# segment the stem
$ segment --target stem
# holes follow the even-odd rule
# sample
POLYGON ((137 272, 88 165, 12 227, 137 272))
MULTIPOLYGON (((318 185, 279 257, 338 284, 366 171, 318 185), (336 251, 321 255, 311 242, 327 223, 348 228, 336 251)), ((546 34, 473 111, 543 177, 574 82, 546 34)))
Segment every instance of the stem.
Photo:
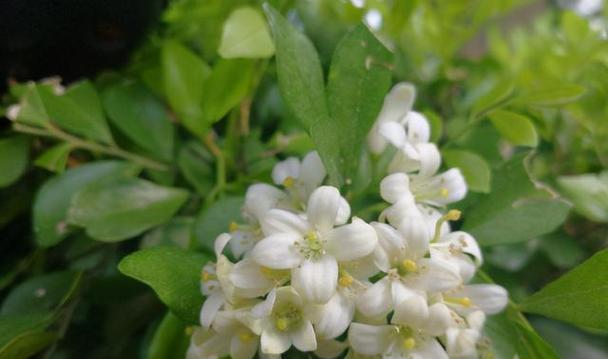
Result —
POLYGON ((224 155, 220 147, 215 142, 213 133, 209 131, 209 133, 202 137, 202 141, 214 156, 216 160, 216 183, 215 187, 211 190, 208 196, 206 201, 208 204, 212 202, 214 198, 218 193, 222 192, 226 184, 226 164, 224 155))
POLYGON ((18 132, 44 137, 48 137, 62 140, 71 144, 73 148, 78 148, 100 153, 125 159, 132 162, 139 164, 150 169, 164 171, 168 170, 168 166, 162 163, 121 149, 113 145, 108 146, 93 142, 89 142, 78 137, 69 134, 56 127, 51 124, 47 124, 46 129, 38 128, 18 123, 14 123, 13 129, 18 132))

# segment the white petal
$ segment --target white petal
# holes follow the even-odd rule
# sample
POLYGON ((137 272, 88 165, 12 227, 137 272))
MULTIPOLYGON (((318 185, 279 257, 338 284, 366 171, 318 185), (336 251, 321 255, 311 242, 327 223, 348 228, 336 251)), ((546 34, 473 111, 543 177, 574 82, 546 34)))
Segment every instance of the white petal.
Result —
POLYGON ((354 260, 365 256, 371 253, 375 249, 377 242, 377 236, 374 228, 360 219, 355 217, 351 224, 344 225, 333 229, 328 233, 325 247, 328 253, 332 254, 338 261, 345 261, 354 260))
POLYGON ((446 332, 447 350, 450 357, 466 359, 471 358, 477 358, 477 354, 476 345, 480 335, 478 331, 470 329, 455 329, 451 328, 446 332))
MULTIPOLYGON (((232 337, 230 345, 230 355, 231 359, 250 359, 254 357, 257 351, 259 341, 257 337, 249 338, 242 340, 238 334, 232 337)), ((246 335, 249 333, 243 333, 246 335)))
POLYGON ((508 302, 508 293, 504 288, 498 285, 490 284, 472 284, 470 285, 466 285, 460 294, 469 298, 476 307, 478 307, 487 314, 494 314, 498 313, 504 309, 508 302))
POLYGON ((420 143, 415 146, 420 156, 420 168, 418 174, 423 177, 429 177, 435 174, 439 168, 441 163, 441 156, 435 144, 431 143, 420 143))
POLYGON ((296 214, 282 209, 270 209, 263 217, 260 223, 264 234, 268 236, 273 234, 282 233, 288 233, 301 236, 305 234, 310 230, 309 227, 308 222, 296 214))
POLYGON ((225 296, 220 292, 216 292, 207 297, 202 306, 199 319, 202 327, 209 328, 219 310, 225 302, 225 296))
POLYGON ((317 350, 313 353, 317 356, 323 359, 332 359, 337 357, 348 347, 347 343, 334 340, 317 340, 317 350))
POLYGON ((386 272, 392 267, 393 263, 404 257, 406 248, 404 239, 398 231, 388 224, 373 222, 371 225, 376 231, 378 239, 378 244, 375 249, 373 254, 376 265, 383 271, 386 272))
POLYGON ((285 286, 277 289, 276 292, 276 302, 280 304, 288 302, 295 306, 300 308, 303 307, 304 303, 300 294, 296 291, 294 287, 290 286, 285 286))
POLYGON ((465 232, 460 231, 456 231, 448 234, 441 239, 441 242, 447 242, 451 243, 461 250, 465 253, 472 256, 476 264, 479 266, 483 263, 482 253, 480 249, 476 240, 469 234, 465 232))
POLYGON ((427 302, 423 296, 407 288, 399 281, 394 281, 391 286, 392 292, 392 298, 395 310, 391 321, 394 323, 409 325, 416 327, 421 327, 428 318, 429 312, 427 302))
POLYGON ((486 316, 484 312, 480 310, 477 310, 467 315, 466 319, 468 324, 471 329, 474 329, 478 331, 481 331, 485 322, 486 318, 486 316))
POLYGON ((269 325, 262 333, 260 346, 263 353, 268 354, 281 354, 288 350, 292 343, 291 339, 288 333, 280 332, 273 327, 274 326, 269 325))
POLYGON ((262 296, 269 292, 274 286, 274 282, 268 279, 262 272, 262 268, 253 259, 245 258, 235 264, 229 276, 234 286, 240 289, 239 293, 247 297, 253 298, 262 296))
POLYGON ((462 284, 462 280, 459 274, 459 268, 451 263, 444 261, 427 258, 423 258, 418 260, 417 264, 419 269, 415 276, 407 283, 409 283, 419 289, 434 292, 450 290, 457 287, 462 284))
POLYGON ((409 186, 409 177, 404 173, 395 173, 386 177, 381 181, 380 186, 380 193, 382 198, 387 202, 393 204, 397 202, 403 198, 407 196, 411 197, 411 194, 409 186))
POLYGON ((309 199, 307 209, 307 217, 309 222, 318 230, 323 231, 321 232, 327 231, 335 225, 341 203, 341 196, 337 188, 330 186, 321 186, 313 191, 309 199))
POLYGON ((395 332, 394 326, 384 325, 380 326, 357 323, 352 323, 348 333, 348 339, 352 347, 357 353, 367 355, 379 355, 385 352, 393 339, 395 332))
POLYGON ((295 246, 295 242, 299 240, 299 236, 292 234, 274 234, 263 239, 255 245, 251 253, 251 257, 259 264, 263 266, 275 269, 288 269, 297 266, 303 259, 295 246))
POLYGON ((302 162, 299 180, 303 184, 307 191, 307 194, 310 194, 314 188, 318 187, 323 181, 326 176, 326 170, 323 164, 321 159, 316 151, 310 151, 304 158, 302 162))
POLYGON ((351 210, 350 206, 346 200, 342 197, 340 197, 340 204, 338 209, 338 213, 336 219, 336 225, 342 225, 348 222, 348 218, 349 219, 351 214, 351 210))
POLYGON ((395 147, 400 148, 405 145, 407 140, 406 135, 405 129, 400 123, 390 121, 383 123, 378 126, 378 133, 386 139, 390 143, 395 147))
POLYGON ((320 320, 315 323, 316 332, 319 337, 325 339, 330 339, 335 338, 344 332, 345 332, 353 318, 355 306, 353 301, 348 298, 345 294, 338 290, 331 299, 327 303, 323 305, 319 316, 320 320))
POLYGON ((387 277, 385 277, 372 285, 358 297, 356 302, 358 310, 364 315, 368 317, 375 317, 385 315, 392 309, 392 297, 390 283, 387 277))
POLYGON ((230 234, 226 233, 221 233, 216 239, 214 243, 214 248, 216 256, 216 258, 219 258, 223 251, 226 246, 231 239, 232 238, 230 234))
POLYGON ((294 157, 290 157, 276 164, 273 169, 271 175, 273 182, 277 185, 283 185, 284 181, 288 178, 297 179, 300 175, 300 160, 294 157))
POLYGON ((428 358, 437 359, 450 359, 444 349, 436 339, 432 338, 428 338, 422 342, 420 346, 417 347, 412 354, 416 354, 419 358, 424 359, 428 358))
POLYGON ((276 294, 277 290, 273 289, 261 303, 259 303, 252 308, 252 314, 254 318, 260 319, 266 317, 268 317, 271 313, 276 301, 276 294))
POLYGON ((409 142, 413 143, 428 142, 430 138, 430 126, 428 121, 424 115, 418 112, 410 111, 406 117, 407 133, 408 138, 409 142))
POLYGON ((403 217, 399 226, 398 229, 405 239, 406 243, 406 253, 409 258, 419 258, 425 256, 428 251, 431 234, 423 216, 419 212, 416 208, 415 212, 412 208, 412 211, 403 217))
POLYGON ((429 334, 433 336, 439 336, 443 335, 448 328, 456 324, 452 317, 450 310, 445 304, 441 303, 435 303, 429 307, 429 313, 428 320, 424 324, 424 331, 429 334))
POLYGON ((252 216, 255 220, 259 221, 269 209, 276 207, 278 202, 287 198, 287 195, 282 191, 268 184, 259 183, 249 186, 246 192, 244 210, 245 214, 252 216))
POLYGON ((236 258, 240 258, 246 252, 250 251, 256 243, 256 239, 253 233, 249 231, 236 231, 231 233, 231 239, 229 243, 230 249, 233 254, 236 258))
POLYGON ((299 327, 290 332, 291 339, 294 345, 299 351, 304 352, 313 351, 317 349, 317 344, 314 330, 312 325, 310 321, 306 320, 299 327))
POLYGON ((331 255, 326 255, 316 260, 304 260, 301 265, 292 270, 292 286, 307 300, 316 303, 326 303, 332 296, 335 292, 337 284, 338 274, 338 266, 336 261, 331 255))

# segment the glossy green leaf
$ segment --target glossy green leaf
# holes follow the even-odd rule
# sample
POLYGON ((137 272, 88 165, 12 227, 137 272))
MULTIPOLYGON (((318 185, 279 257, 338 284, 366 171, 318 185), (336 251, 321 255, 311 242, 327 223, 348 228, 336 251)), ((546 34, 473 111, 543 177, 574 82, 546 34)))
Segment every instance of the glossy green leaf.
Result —
POLYGON ((148 348, 147 359, 164 359, 172 357, 181 357, 185 355, 184 352, 189 342, 189 338, 186 334, 186 323, 169 311, 164 317, 156 330, 148 348))
POLYGON ((94 239, 110 242, 124 240, 136 236, 149 229, 168 221, 184 203, 188 197, 188 192, 182 189, 159 186, 151 182, 135 178, 119 178, 91 185, 77 193, 73 199, 68 212, 68 222, 85 228, 88 235, 94 239))
POLYGON ((135 82, 124 82, 106 89, 103 93, 103 104, 110 120, 119 129, 130 139, 140 147, 164 160, 169 160, 173 157, 174 129, 164 106, 145 86, 135 82))
POLYGON ((580 85, 564 83, 555 83, 551 84, 543 84, 541 87, 530 89, 528 93, 517 100, 527 104, 535 106, 545 107, 560 106, 575 101, 585 93, 586 89, 580 85))
POLYGON ((34 162, 35 165, 46 169, 52 172, 62 173, 65 169, 69 155, 73 148, 70 143, 60 143, 42 153, 34 162))
POLYGON ((215 182, 215 177, 213 169, 211 165, 213 158, 209 152, 198 142, 191 142, 184 145, 181 149, 178 155, 177 164, 181 173, 188 182, 196 191, 199 195, 204 196, 208 194, 215 182))
POLYGON ((208 130, 208 125, 205 121, 202 105, 204 89, 203 84, 210 72, 210 68, 202 59, 179 43, 171 40, 164 43, 162 49, 162 62, 165 91, 169 103, 173 109, 178 115, 181 123, 192 132, 198 135, 204 134, 208 130))
POLYGON ((538 143, 538 137, 534 125, 529 118, 523 115, 509 111, 501 110, 495 110, 488 115, 494 126, 502 136, 510 142, 516 145, 520 145, 532 147, 536 147, 538 143))
POLYGON ((205 82, 204 87, 209 90, 205 95, 203 102, 203 108, 205 115, 205 122, 209 126, 224 117, 232 108, 236 107, 249 92, 254 71, 254 64, 253 60, 241 59, 228 59, 224 60, 220 60, 213 68, 205 82))
POLYGON ((0 188, 8 186, 12 184, 19 179, 19 178, 27 168, 29 153, 29 142, 25 136, 14 136, 11 137, 0 139, 0 188))
POLYGON ((475 103, 471 111, 472 117, 477 117, 490 110, 498 107, 505 104, 512 94, 514 89, 513 83, 508 81, 500 81, 488 92, 484 95, 479 98, 475 103))
POLYGON ((593 221, 608 223, 608 170, 598 174, 587 174, 572 176, 562 176, 557 179, 558 186, 562 194, 573 203, 575 211, 593 221))
POLYGON ((86 138, 92 140, 105 143, 112 143, 112 137, 108 126, 106 122, 101 103, 96 90, 90 82, 85 80, 71 86, 61 95, 55 95, 50 88, 43 87, 39 87, 39 93, 48 115, 51 120, 60 127, 68 131, 86 138))
POLYGON ((552 193, 543 188, 538 188, 529 177, 524 162, 526 154, 522 153, 514 156, 493 173, 492 192, 481 197, 479 201, 466 212, 463 230, 469 232, 478 240, 481 245, 492 245, 514 243, 528 240, 541 235, 551 232, 563 222, 569 212, 570 205, 564 201, 555 197, 552 193))
POLYGON ((327 89, 328 103, 331 121, 316 121, 312 128, 311 136, 317 143, 322 143, 329 149, 333 143, 338 143, 338 152, 325 153, 332 163, 336 163, 345 177, 345 181, 350 182, 356 174, 362 149, 366 136, 374 123, 380 110, 391 83, 392 55, 378 40, 365 25, 361 24, 344 36, 338 45, 334 53, 329 74, 327 89))
POLYGON ((24 359, 29 358, 41 351, 59 338, 58 334, 54 332, 34 331, 26 332, 14 337, 6 346, 0 349, 0 359, 24 359))
POLYGON ((213 247, 216 237, 220 234, 228 231, 231 222, 239 222, 241 218, 241 209, 244 199, 241 197, 225 197, 213 203, 209 208, 202 210, 196 220, 194 230, 195 237, 200 248, 213 252, 213 247))
POLYGON ((143 236, 141 243, 141 247, 144 248, 154 247, 160 245, 174 245, 186 249, 190 247, 190 243, 193 236, 194 217, 173 217, 171 221, 159 227, 155 228, 143 236))
POLYGON ((266 58, 274 55, 274 45, 269 32, 266 21, 261 13, 254 8, 246 6, 237 8, 233 11, 225 22, 218 52, 223 58, 266 58))
POLYGON ((43 331, 52 321, 53 317, 50 313, 40 311, 26 314, 4 315, 0 316, 0 359, 25 359, 35 354, 51 343, 55 339, 55 335, 43 331))
POLYGON ((0 315, 19 314, 24 314, 41 311, 46 312, 51 312, 65 303, 73 293, 81 278, 82 272, 63 271, 61 272, 48 273, 40 276, 33 277, 21 283, 10 292, 3 302, 0 311, 0 315))
POLYGON ((67 212, 74 194, 89 185, 98 181, 102 181, 117 177, 132 176, 139 172, 139 166, 119 161, 99 161, 94 163, 81 166, 67 171, 61 175, 51 178, 41 186, 36 196, 33 207, 33 225, 37 243, 44 247, 55 245, 67 236, 68 232, 67 219, 67 212))
POLYGON ((489 193, 491 186, 491 171, 487 162, 480 156, 473 152, 462 150, 442 150, 443 159, 448 167, 460 169, 467 183, 469 189, 476 192, 489 193))
POLYGON ((605 274, 608 273, 608 250, 604 249, 566 274, 551 283, 521 303, 521 308, 527 312, 539 314, 587 328, 603 330, 608 330, 608 291, 608 285, 605 274))
POLYGON ((210 258, 208 255, 172 247, 161 246, 142 250, 134 253, 122 259, 118 267, 122 273, 148 285, 156 292, 162 302, 166 304, 172 312, 186 322, 198 324, 200 310, 203 302, 203 298, 200 289, 200 274, 203 267, 210 258))

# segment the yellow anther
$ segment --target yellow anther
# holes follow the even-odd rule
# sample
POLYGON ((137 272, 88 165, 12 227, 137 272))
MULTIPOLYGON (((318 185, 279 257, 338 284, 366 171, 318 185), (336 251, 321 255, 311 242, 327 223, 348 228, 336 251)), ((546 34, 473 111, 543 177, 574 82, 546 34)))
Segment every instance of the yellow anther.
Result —
POLYGON ((229 230, 230 232, 234 232, 238 230, 238 224, 234 221, 229 224, 229 230))
POLYGON ((405 349, 410 350, 414 348, 416 344, 415 338, 409 337, 405 339, 404 340, 402 344, 405 349))
POLYGON ((449 190, 446 188, 441 188, 439 194, 440 192, 440 196, 444 197, 444 198, 449 196, 449 190))
POLYGON ((187 336, 191 336, 193 334, 194 330, 192 326, 187 326, 184 331, 187 336))
POLYGON ((353 282, 354 281, 353 277, 347 274, 346 275, 340 276, 340 277, 338 281, 340 286, 345 287, 346 287, 350 286, 353 282))
POLYGON ((251 341, 254 337, 251 333, 247 332, 243 332, 239 334, 239 339, 244 342, 246 342, 251 341))
POLYGON ((461 211, 454 209, 450 210, 449 210, 445 217, 446 217, 447 220, 454 221, 459 220, 461 216, 461 211))
POLYGON ((210 280, 211 275, 206 271, 204 271, 201 273, 201 277, 202 281, 206 282, 210 280))
POLYGON ((472 303, 470 299, 471 298, 465 297, 461 297, 463 298, 457 298, 458 302, 465 307, 469 307, 473 304, 472 303))
POLYGON ((415 272, 417 269, 417 264, 413 260, 407 259, 405 260, 403 260, 401 264, 404 270, 408 272, 415 272))
POLYGON ((284 179, 283 184, 284 187, 289 188, 293 186, 295 182, 294 178, 290 176, 289 176, 284 179))
POLYGON ((286 331, 289 327, 289 320, 286 318, 278 318, 275 322, 275 324, 276 328, 280 331, 286 331))

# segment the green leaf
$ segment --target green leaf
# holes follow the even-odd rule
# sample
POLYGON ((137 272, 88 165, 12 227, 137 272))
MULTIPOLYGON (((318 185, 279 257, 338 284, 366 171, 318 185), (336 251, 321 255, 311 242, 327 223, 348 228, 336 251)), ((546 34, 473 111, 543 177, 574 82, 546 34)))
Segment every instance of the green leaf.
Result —
POLYGON ((214 172, 210 162, 214 159, 209 152, 198 142, 191 142, 184 145, 179 152, 178 157, 177 164, 183 176, 199 195, 206 196, 213 186, 215 181, 214 172))
POLYGON ((189 130, 195 134, 202 135, 207 131, 208 126, 205 121, 202 107, 203 93, 203 84, 210 72, 209 66, 198 56, 177 42, 169 40, 164 43, 162 49, 162 62, 165 91, 169 103, 175 112, 179 115, 179 119, 184 125, 189 130))
POLYGON ((608 170, 598 174, 586 174, 574 176, 562 176, 557 179, 558 186, 562 194, 573 203, 575 211, 593 221, 608 223, 608 170))
POLYGON ((490 110, 500 106, 506 104, 507 100, 512 95, 514 88, 513 83, 508 81, 500 81, 486 94, 479 98, 471 110, 471 114, 473 117, 477 117, 490 110))
POLYGON ((194 232, 195 237, 200 248, 204 249, 213 253, 213 247, 216 237, 222 233, 227 232, 231 222, 238 222, 241 218, 241 210, 244 200, 242 197, 225 197, 213 203, 209 208, 202 211, 197 218, 195 223, 194 232))
POLYGON ((24 359, 29 358, 41 351, 59 338, 58 334, 53 332, 35 331, 30 331, 28 332, 22 333, 15 337, 5 346, 0 349, 0 359, 24 359))
POLYGON ((141 242, 141 248, 147 248, 162 245, 174 245, 185 249, 189 248, 193 233, 194 217, 174 217, 171 221, 146 233, 141 242))
POLYGON ((443 121, 440 116, 436 113, 432 111, 428 110, 423 112, 428 121, 430 125, 431 131, 430 141, 437 143, 441 138, 443 134, 443 121))
POLYGON ((34 312, 34 313, 7 315, 0 316, 0 359, 25 359, 35 354, 51 343, 55 338, 54 334, 51 338, 51 334, 43 331, 53 321, 53 315, 45 312, 34 312))
POLYGON ((63 172, 66 166, 68 158, 70 153, 73 148, 70 143, 61 143, 43 152, 34 162, 35 165, 46 169, 52 172, 61 173, 63 172))
POLYGON ((363 145, 366 137, 377 117, 383 104, 384 98, 391 84, 391 77, 392 57, 390 53, 369 30, 365 25, 361 24, 346 34, 337 46, 332 59, 327 88, 328 103, 331 121, 317 121, 310 132, 314 141, 324 143, 327 148, 331 147, 333 143, 338 143, 339 151, 324 154, 333 162, 337 163, 347 182, 351 182, 356 174, 363 145))
POLYGON ((31 278, 21 283, 11 291, 5 299, 0 310, 0 315, 17 314, 26 314, 34 312, 44 311, 45 313, 53 311, 67 302, 80 282, 82 272, 63 271, 59 272, 49 273, 39 276, 31 278))
POLYGON ((254 63, 252 60, 240 59, 233 59, 231 60, 221 60, 216 64, 205 82, 204 88, 213 90, 206 93, 203 99, 203 107, 205 115, 205 123, 209 126, 222 118, 233 108, 238 105, 241 101, 248 93, 254 71, 254 63))
POLYGON ((173 157, 174 129, 163 104, 144 86, 136 82, 124 82, 106 89, 103 93, 103 104, 110 120, 119 129, 130 139, 140 147, 164 160, 169 160, 173 157))
POLYGON ((493 175, 492 186, 492 193, 481 196, 479 201, 465 214, 464 230, 470 233, 478 240, 481 245, 492 245, 514 243, 528 240, 552 231, 564 221, 570 209, 570 205, 561 199, 555 198, 553 194, 544 188, 537 187, 530 178, 524 164, 526 153, 520 153, 502 165, 493 175))
POLYGON ((0 139, 0 188, 8 186, 14 183, 23 173, 27 168, 29 153, 29 143, 26 137, 22 136, 14 136, 8 138, 0 139))
POLYGON ((274 46, 265 20, 262 14, 254 8, 246 6, 237 8, 233 11, 225 22, 218 52, 221 57, 226 58, 266 58, 274 55, 274 46))
POLYGON ((185 334, 186 330, 186 324, 171 312, 168 312, 165 316, 156 330, 148 348, 147 359, 164 359, 174 357, 182 357, 186 354, 184 352, 189 342, 189 337, 185 334))
POLYGON ((442 150, 443 159, 448 167, 459 168, 461 171, 467 183, 469 189, 476 192, 489 193, 491 186, 491 171, 487 162, 480 156, 473 152, 462 150, 442 150))
POLYGON ((62 128, 75 134, 83 136, 88 139, 105 143, 112 143, 113 141, 109 128, 106 122, 99 98, 95 89, 91 83, 85 80, 69 87, 63 95, 55 95, 50 88, 44 87, 39 87, 39 93, 48 115, 51 120, 62 128))
POLYGON ((156 292, 162 302, 166 304, 173 313, 183 320, 189 323, 198 324, 199 320, 199 314, 203 299, 200 289, 200 274, 203 267, 210 258, 206 255, 173 247, 163 246, 141 250, 123 258, 119 264, 118 269, 124 274, 148 285, 156 292))
POLYGON ((21 100, 19 105, 20 107, 16 121, 27 124, 42 126, 47 122, 49 117, 40 95, 39 90, 39 86, 32 82, 27 84, 27 89, 21 100))
POLYGON ((519 98, 518 101, 530 105, 544 107, 560 106, 575 101, 585 93, 586 89, 583 87, 575 84, 563 83, 552 83, 550 84, 544 84, 539 87, 530 89, 528 93, 519 98))
POLYGON ((135 175, 140 170, 138 166, 120 161, 100 161, 84 165, 67 171, 63 174, 50 179, 41 186, 34 201, 33 210, 33 225, 37 243, 43 247, 48 247, 56 244, 67 236, 67 212, 74 194, 92 183, 118 177, 135 175))
POLYGON ((585 257, 585 251, 579 241, 575 238, 571 237, 565 233, 556 233, 543 237, 540 243, 540 249, 544 252, 554 265, 560 268, 570 268, 581 262, 585 257))
POLYGON ((68 222, 85 228, 88 235, 97 240, 110 242, 123 240, 134 237, 151 228, 168 221, 184 203, 188 197, 188 192, 182 189, 173 188, 160 186, 150 182, 136 178, 118 178, 88 186, 76 194, 73 199, 68 214, 68 222))
POLYGON ((539 314, 580 326, 593 329, 608 330, 608 288, 605 274, 608 273, 608 249, 604 249, 566 274, 551 283, 521 303, 521 309, 527 312, 539 314))
POLYGON ((538 138, 536 130, 533 124, 528 117, 517 113, 503 110, 495 110, 488 115, 493 124, 502 136, 510 142, 516 145, 520 145, 532 147, 536 147, 538 143, 538 138))

